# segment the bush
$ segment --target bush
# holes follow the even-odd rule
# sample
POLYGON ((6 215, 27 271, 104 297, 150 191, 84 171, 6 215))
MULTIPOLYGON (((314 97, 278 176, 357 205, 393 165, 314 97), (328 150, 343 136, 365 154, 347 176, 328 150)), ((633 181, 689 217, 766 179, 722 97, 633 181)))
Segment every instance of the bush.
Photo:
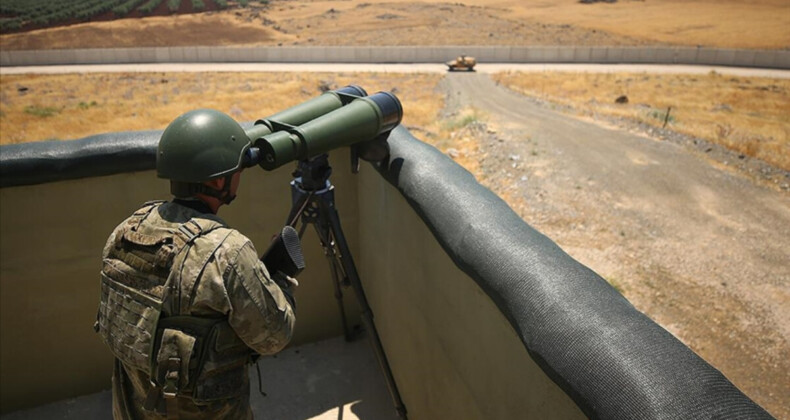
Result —
POLYGON ((181 4, 181 0, 168 0, 167 6, 170 12, 177 12, 179 9, 181 4))
POLYGON ((60 112, 60 110, 56 108, 52 107, 44 107, 32 105, 25 107, 24 112, 28 114, 33 115, 40 117, 49 117, 55 114, 60 112))
POLYGON ((194 10, 199 11, 201 11, 205 9, 205 4, 203 0, 191 0, 192 4, 194 10))
POLYGON ((4 19, 0 20, 0 31, 15 30, 20 28, 21 27, 20 23, 18 19, 4 19))
POLYGON ((157 7, 161 4, 162 0, 149 0, 144 4, 140 7, 138 9, 141 13, 148 14, 149 14, 157 7))
POLYGON ((41 16, 34 19, 31 21, 35 24, 45 26, 49 24, 50 22, 49 15, 45 15, 47 16, 41 16))
POLYGON ((84 102, 80 102, 77 107, 83 110, 89 109, 89 108, 98 106, 97 102, 96 101, 91 101, 90 103, 84 102))
POLYGON ((132 10, 142 1, 140 0, 129 0, 113 8, 112 12, 118 16, 124 16, 128 14, 132 10))

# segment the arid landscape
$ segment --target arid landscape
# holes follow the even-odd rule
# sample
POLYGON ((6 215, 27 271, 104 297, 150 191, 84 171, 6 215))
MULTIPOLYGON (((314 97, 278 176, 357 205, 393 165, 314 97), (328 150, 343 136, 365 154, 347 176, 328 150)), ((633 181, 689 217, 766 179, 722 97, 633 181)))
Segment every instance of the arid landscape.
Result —
MULTIPOLYGON (((370 91, 392 90, 402 99, 405 111, 404 123, 415 135, 448 154, 509 203, 529 223, 609 281, 635 305, 696 351, 777 418, 790 419, 790 242, 790 80, 726 76, 715 72, 702 75, 556 73, 442 74, 307 73, 126 73, 3 75, 0 81, 0 144, 51 139, 71 139, 108 131, 161 129, 184 110, 212 106, 247 122, 317 95, 322 89, 356 82, 370 91), (267 101, 260 101, 261 90, 267 90, 267 101)), ((99 21, 0 35, 3 50, 26 49, 196 45, 668 45, 789 50, 790 46, 790 4, 785 0, 733 1, 632 0, 591 4, 542 0, 481 0, 462 2, 274 0, 203 13, 99 21)))
MULTIPOLYGON (((390 0, 340 1, 274 0, 265 2, 251 2, 245 7, 196 14, 138 17, 109 21, 78 23, 66 26, 0 35, 0 47, 4 49, 75 48, 194 45, 557 45, 671 45, 774 49, 790 49, 790 5, 784 0, 739 1, 735 0, 624 0, 614 3, 583 4, 572 0, 558 2, 549 0, 479 0, 462 2, 390 0)), ((157 12, 166 13, 161 7, 157 12)))

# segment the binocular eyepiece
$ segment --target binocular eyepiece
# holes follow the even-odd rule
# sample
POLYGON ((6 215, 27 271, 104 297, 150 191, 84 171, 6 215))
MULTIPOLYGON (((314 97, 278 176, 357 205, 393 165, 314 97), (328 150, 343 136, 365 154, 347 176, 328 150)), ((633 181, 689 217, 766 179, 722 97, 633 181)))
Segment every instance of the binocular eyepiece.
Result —
POLYGON ((351 85, 343 88, 326 92, 320 96, 256 122, 246 133, 252 141, 252 145, 244 157, 243 166, 248 167, 258 165, 267 170, 272 170, 294 160, 305 160, 339 147, 350 146, 387 136, 390 131, 402 121, 403 111, 400 101, 393 93, 381 92, 368 96, 365 90, 357 86, 351 85))

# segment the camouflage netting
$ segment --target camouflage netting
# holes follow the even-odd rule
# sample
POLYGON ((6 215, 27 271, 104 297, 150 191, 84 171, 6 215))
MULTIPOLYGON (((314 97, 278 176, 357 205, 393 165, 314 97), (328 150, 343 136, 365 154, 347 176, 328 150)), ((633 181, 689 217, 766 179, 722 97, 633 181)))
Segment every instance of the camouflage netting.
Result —
MULTIPOLYGON (((381 174, 398 189, 430 229, 453 261, 486 292, 513 326, 531 356, 589 417, 611 419, 642 418, 660 419, 693 418, 771 418, 762 408, 748 398, 721 374, 665 330, 637 310, 602 278, 570 257, 549 239, 526 224, 499 197, 477 183, 474 177, 436 149, 417 140, 404 128, 398 126, 390 138, 391 156, 386 164, 378 168, 381 174)), ((160 131, 108 134, 70 142, 50 142, 0 147, 0 175, 3 187, 150 169, 154 169, 155 147, 160 131)))
POLYGON ((400 191, 434 234, 445 250, 458 266, 478 283, 512 324, 532 358, 578 405, 588 417, 608 419, 647 418, 663 419, 771 418, 769 414, 747 397, 722 375, 669 333, 635 308, 601 277, 569 256, 549 239, 528 225, 500 198, 477 182, 472 175, 434 148, 415 139, 404 129, 399 129, 390 138, 391 155, 388 165, 380 169, 381 174, 400 191))

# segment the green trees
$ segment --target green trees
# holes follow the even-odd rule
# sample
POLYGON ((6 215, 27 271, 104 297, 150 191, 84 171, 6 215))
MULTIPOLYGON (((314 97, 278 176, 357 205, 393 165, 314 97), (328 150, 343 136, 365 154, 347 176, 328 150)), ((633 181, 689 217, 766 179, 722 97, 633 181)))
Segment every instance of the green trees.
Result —
POLYGON ((143 14, 149 14, 157 7, 162 3, 162 0, 148 0, 148 1, 138 8, 137 10, 143 14))
MULTIPOLYGON (((95 16, 110 12, 117 17, 124 17, 136 10, 145 15, 153 13, 165 0, 0 0, 0 32, 13 31, 23 29, 27 26, 48 26, 75 19, 81 21, 89 20, 95 16)), ((168 12, 175 13, 179 11, 183 0, 167 0, 166 4, 168 12)), ((192 9, 198 12, 207 10, 206 0, 191 0, 192 9)), ((225 9, 229 7, 228 0, 207 0, 220 9, 225 9)), ((239 0, 238 4, 243 7, 248 4, 250 0, 239 0)))
POLYGON ((144 0, 126 0, 117 6, 112 8, 112 12, 117 16, 121 17, 125 16, 135 8, 144 0))
POLYGON ((20 28, 21 26, 19 19, 15 18, 0 18, 0 32, 15 30, 20 28))
POLYGON ((167 5, 169 11, 173 13, 178 11, 180 7, 181 3, 181 0, 168 0, 167 5))

